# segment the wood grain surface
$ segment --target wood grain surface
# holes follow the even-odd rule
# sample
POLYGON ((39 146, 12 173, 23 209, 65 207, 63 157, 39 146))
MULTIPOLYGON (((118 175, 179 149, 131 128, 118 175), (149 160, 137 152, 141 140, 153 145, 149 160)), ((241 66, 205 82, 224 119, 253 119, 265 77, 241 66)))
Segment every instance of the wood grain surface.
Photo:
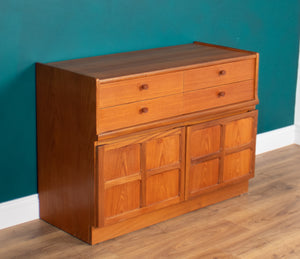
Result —
POLYGON ((299 173, 300 163, 300 146, 294 145, 259 155, 256 159, 256 177, 250 181, 249 193, 169 220, 96 245, 91 246, 40 220, 33 221, 9 228, 0 231, 0 258, 98 258, 102 259, 111 258, 199 258, 210 259, 214 258, 243 259, 277 258, 298 259, 300 255, 300 199, 300 177, 299 173))
POLYGON ((94 142, 96 139, 96 89, 95 80, 91 78, 86 78, 80 75, 70 72, 61 70, 41 64, 37 64, 37 89, 36 94, 37 98, 37 132, 38 170, 38 186, 40 206, 40 217, 45 220, 84 240, 89 241, 93 196, 94 158, 94 142))
POLYGON ((184 198, 184 161, 185 133, 184 128, 178 128, 158 134, 149 134, 137 139, 132 142, 127 138, 114 143, 97 147, 97 172, 98 178, 96 186, 96 195, 98 203, 95 209, 97 226, 103 226, 119 222, 148 212, 156 209, 161 208, 177 203, 184 198))
POLYGON ((257 53, 239 50, 236 50, 198 43, 199 44, 188 44, 176 46, 159 48, 108 55, 64 61, 49 63, 49 65, 53 66, 98 79, 99 83, 115 81, 132 78, 139 76, 146 76, 164 72, 175 71, 197 67, 204 65, 215 64, 225 62, 236 61, 240 59, 255 58, 257 53))
POLYGON ((184 91, 188 91, 193 90, 215 86, 225 84, 253 79, 255 75, 255 59, 249 59, 245 60, 227 63, 210 66, 184 71, 183 75, 184 77, 184 91))
POLYGON ((185 213, 248 192, 248 179, 254 175, 254 159, 257 112, 252 111, 257 101, 257 86, 256 53, 196 42, 198 43, 95 57, 47 64, 37 64, 38 167, 39 171, 39 189, 42 219, 92 244, 107 240, 185 213), (207 129, 200 129, 195 139, 190 137, 188 128, 197 125, 197 129, 202 123, 207 129), (232 121, 251 116, 250 123, 244 122, 229 124, 232 121), (198 147, 192 145, 190 153, 189 148, 192 142, 198 142, 198 147), (195 182, 195 186, 188 190, 188 186, 195 182), (234 139, 225 144, 226 138, 234 139), (224 171, 224 165, 229 168, 224 171))
POLYGON ((159 75, 128 80, 117 82, 103 84, 97 87, 97 106, 101 108, 134 102, 143 100, 150 99, 173 94, 180 93, 183 91, 183 72, 177 72, 175 73, 168 73, 163 75, 159 75))
POLYGON ((244 81, 238 82, 207 88, 194 91, 184 92, 183 95, 183 113, 189 113, 208 109, 227 105, 237 103, 246 102, 244 101, 254 100, 254 82, 255 81, 251 80, 244 81), (224 95, 220 95, 221 92, 224 95))

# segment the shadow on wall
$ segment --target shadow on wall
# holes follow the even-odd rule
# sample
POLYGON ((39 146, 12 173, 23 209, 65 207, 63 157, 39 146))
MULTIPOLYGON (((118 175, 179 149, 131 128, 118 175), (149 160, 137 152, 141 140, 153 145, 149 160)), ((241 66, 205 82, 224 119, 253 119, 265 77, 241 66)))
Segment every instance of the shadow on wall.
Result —
POLYGON ((0 133, 1 138, 0 145, 0 163, 1 167, 0 174, 0 202, 9 200, 28 195, 33 194, 37 192, 37 176, 31 172, 36 172, 36 124, 35 120, 36 116, 35 111, 35 64, 32 64, 16 76, 15 75, 13 80, 6 82, 0 86, 0 133))

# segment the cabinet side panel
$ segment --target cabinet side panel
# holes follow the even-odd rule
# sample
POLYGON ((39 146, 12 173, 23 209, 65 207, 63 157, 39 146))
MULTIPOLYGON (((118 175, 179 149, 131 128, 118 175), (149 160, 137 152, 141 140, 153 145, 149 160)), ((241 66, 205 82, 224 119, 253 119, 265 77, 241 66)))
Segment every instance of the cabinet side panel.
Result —
POLYGON ((61 70, 42 64, 36 64, 37 128, 38 172, 38 186, 40 205, 40 217, 46 221, 66 231, 87 242, 90 241, 91 210, 93 198, 94 144, 96 137, 96 83, 94 79, 85 77, 69 72, 61 70))

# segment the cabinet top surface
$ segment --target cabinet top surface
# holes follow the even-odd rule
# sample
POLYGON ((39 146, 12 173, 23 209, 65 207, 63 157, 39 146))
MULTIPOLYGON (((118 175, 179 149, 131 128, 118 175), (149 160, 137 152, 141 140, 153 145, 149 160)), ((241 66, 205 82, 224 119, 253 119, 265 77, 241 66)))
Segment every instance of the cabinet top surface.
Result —
POLYGON ((92 57, 49 63, 48 65, 87 76, 97 79, 101 82, 105 82, 118 80, 140 76, 145 76, 158 73, 176 71, 182 69, 186 69, 228 61, 233 61, 253 57, 257 54, 253 52, 212 45, 198 42, 195 43, 175 46, 152 49, 129 52, 114 54, 92 57))

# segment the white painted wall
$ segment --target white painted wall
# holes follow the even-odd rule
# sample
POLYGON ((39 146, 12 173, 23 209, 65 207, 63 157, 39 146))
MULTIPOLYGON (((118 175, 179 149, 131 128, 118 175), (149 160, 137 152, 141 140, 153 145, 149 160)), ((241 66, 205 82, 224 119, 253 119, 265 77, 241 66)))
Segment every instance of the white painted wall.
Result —
POLYGON ((299 145, 300 145, 300 43, 299 45, 299 51, 298 68, 297 86, 296 95, 295 113, 295 116, 294 123, 295 125, 295 143, 299 145))

